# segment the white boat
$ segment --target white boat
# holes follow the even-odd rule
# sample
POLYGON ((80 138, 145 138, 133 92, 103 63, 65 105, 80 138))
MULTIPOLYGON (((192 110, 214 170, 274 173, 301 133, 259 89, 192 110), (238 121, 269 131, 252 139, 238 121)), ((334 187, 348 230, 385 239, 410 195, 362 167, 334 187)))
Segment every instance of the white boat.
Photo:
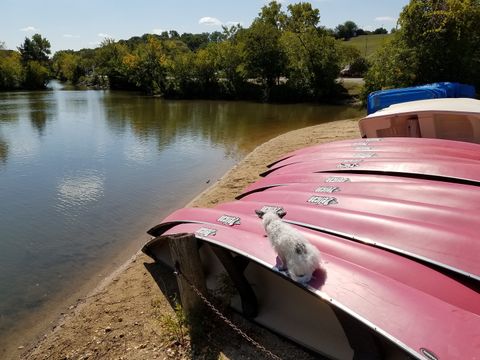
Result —
POLYGON ((413 101, 392 105, 367 116, 359 121, 359 126, 362 138, 395 137, 415 137, 445 139, 476 143, 480 143, 480 100, 468 98, 443 98, 436 99, 413 101))

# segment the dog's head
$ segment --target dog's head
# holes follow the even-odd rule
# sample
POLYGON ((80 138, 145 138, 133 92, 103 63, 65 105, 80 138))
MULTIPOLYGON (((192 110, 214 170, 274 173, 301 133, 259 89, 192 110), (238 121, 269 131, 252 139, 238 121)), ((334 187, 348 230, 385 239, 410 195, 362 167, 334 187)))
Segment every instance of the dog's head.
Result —
POLYGON ((264 215, 267 213, 271 213, 276 214, 279 218, 283 218, 286 214, 285 210, 282 208, 278 209, 269 209, 265 211, 263 209, 259 210, 255 210, 255 212, 259 218, 263 219, 264 215))

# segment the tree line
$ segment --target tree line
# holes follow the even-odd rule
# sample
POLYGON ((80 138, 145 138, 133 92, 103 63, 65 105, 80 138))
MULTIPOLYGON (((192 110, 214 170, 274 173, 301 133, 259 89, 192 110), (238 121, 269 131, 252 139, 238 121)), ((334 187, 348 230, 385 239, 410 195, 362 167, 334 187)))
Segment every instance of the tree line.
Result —
MULTIPOLYGON (((281 4, 275 1, 263 6, 249 28, 234 26, 211 33, 194 34, 166 31, 159 35, 146 34, 142 36, 118 41, 107 39, 96 49, 83 49, 79 51, 58 51, 50 58, 50 43, 38 34, 28 39, 15 51, 0 49, 0 89, 41 88, 51 76, 78 85, 102 88, 137 90, 170 98, 217 98, 274 101, 315 101, 338 97, 343 89, 336 82, 340 69, 348 64, 360 74, 365 73, 364 95, 379 89, 408 86, 438 81, 458 81, 480 85, 480 0, 411 0, 401 13, 396 27, 383 47, 367 60, 346 40, 366 32, 349 20, 332 30, 321 26, 319 10, 304 2, 290 5, 284 10, 281 4)), ((378 28, 373 33, 383 34, 387 32, 384 28, 378 28)))
POLYGON ((104 88, 138 90, 148 93, 173 98, 219 98, 272 100, 276 101, 315 100, 330 98, 338 95, 339 88, 335 81, 342 66, 361 56, 359 52, 336 41, 333 33, 320 25, 320 13, 309 3, 290 4, 284 11, 280 3, 272 2, 263 7, 249 28, 239 26, 223 27, 223 31, 203 34, 180 34, 174 30, 160 34, 146 34, 140 37, 117 41, 106 39, 97 49, 83 49, 79 51, 57 51, 48 63, 44 56, 49 53, 49 42, 38 34, 27 41, 35 44, 35 50, 21 51, 25 44, 20 47, 18 52, 4 51, 0 60, 0 89, 25 87, 29 88, 42 87, 48 77, 45 70, 49 69, 52 77, 75 84, 104 88), (36 76, 35 81, 25 79, 29 67, 34 67, 36 76), (6 71, 9 76, 1 76, 6 71))

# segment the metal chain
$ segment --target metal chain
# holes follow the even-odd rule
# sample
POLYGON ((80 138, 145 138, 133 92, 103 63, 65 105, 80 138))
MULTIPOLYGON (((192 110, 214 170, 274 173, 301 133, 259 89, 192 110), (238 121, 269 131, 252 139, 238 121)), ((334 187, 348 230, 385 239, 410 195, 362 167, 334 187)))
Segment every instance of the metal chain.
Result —
POLYGON ((213 312, 229 326, 238 334, 245 339, 255 347, 261 351, 270 358, 277 360, 281 360, 283 359, 274 354, 263 346, 250 337, 243 331, 239 327, 234 324, 219 311, 202 293, 180 270, 177 265, 174 274, 180 276, 188 283, 191 288, 213 312))

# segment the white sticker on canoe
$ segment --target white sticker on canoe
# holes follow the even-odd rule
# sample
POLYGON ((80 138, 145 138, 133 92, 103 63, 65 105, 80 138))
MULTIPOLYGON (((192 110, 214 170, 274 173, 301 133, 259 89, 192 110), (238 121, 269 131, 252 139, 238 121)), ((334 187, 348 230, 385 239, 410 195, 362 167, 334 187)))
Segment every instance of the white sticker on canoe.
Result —
POLYGON ((338 204, 338 202, 336 198, 335 197, 319 196, 312 196, 306 201, 309 203, 326 206, 336 204, 338 204))
POLYGON ((329 177, 324 181, 327 183, 340 183, 351 182, 350 178, 346 177, 329 177))
POLYGON ((358 158, 372 158, 377 156, 377 154, 372 152, 368 152, 370 153, 355 153, 353 156, 353 157, 358 158))
POLYGON ((316 187, 315 192, 320 193, 331 193, 340 191, 340 188, 335 186, 321 186, 317 188, 316 187))
POLYGON ((354 147, 354 150, 357 151, 368 151, 373 150, 373 147, 369 146, 366 146, 366 144, 361 144, 363 145, 354 147))
POLYGON ((217 219, 217 221, 225 225, 232 226, 236 225, 240 225, 240 217, 231 216, 227 215, 224 215, 217 219))
POLYGON ((217 230, 203 227, 199 229, 195 232, 196 235, 204 237, 213 236, 215 236, 217 232, 217 230))
POLYGON ((355 147, 367 147, 370 145, 366 142, 355 142, 357 143, 353 143, 352 146, 355 147))
POLYGON ((338 166, 337 164, 337 168, 353 168, 358 167, 363 160, 355 159, 346 159, 348 160, 343 160, 338 166))
POLYGON ((371 138, 369 139, 368 138, 361 140, 362 141, 352 143, 352 146, 369 146, 376 142, 384 141, 383 140, 383 138, 371 138))

